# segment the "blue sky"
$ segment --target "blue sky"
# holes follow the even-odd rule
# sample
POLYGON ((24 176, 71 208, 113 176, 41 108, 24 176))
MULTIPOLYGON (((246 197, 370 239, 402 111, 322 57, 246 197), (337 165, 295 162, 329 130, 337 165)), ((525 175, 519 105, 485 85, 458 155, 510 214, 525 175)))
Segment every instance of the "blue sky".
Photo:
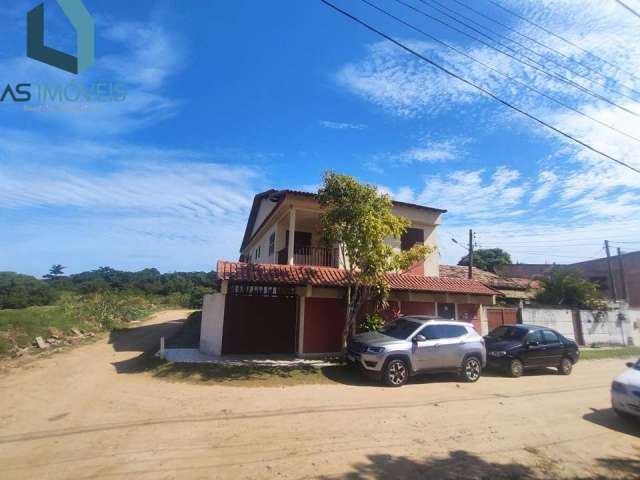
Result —
MULTIPOLYGON (((23 0, 0 7, 0 65, 3 83, 121 82, 128 90, 126 102, 93 104, 89 111, 25 111, 22 104, 0 103, 0 269, 42 275, 56 262, 75 272, 106 265, 127 270, 154 266, 163 271, 211 270, 217 259, 236 259, 244 226, 254 193, 269 188, 317 189, 323 171, 332 169, 374 184, 397 199, 449 209, 441 230, 440 253, 443 262, 455 263, 464 252, 451 238, 464 242, 468 227, 477 230, 479 247, 503 247, 521 262, 571 262, 601 256, 604 238, 627 250, 640 248, 640 176, 575 146, 389 44, 316 1, 116 1, 84 0, 96 21, 96 63, 78 77, 28 59, 24 52, 26 12, 39 1, 23 0)), ((341 5, 448 67, 598 148, 640 167, 640 144, 559 106, 400 25, 356 0, 335 0, 341 5)), ((614 2, 595 1, 501 1, 589 50, 633 72, 640 71, 640 21, 614 2)), ((628 133, 640 132, 639 118, 540 73, 417 14, 392 0, 371 0, 476 58, 628 133)), ((472 4, 494 18, 607 75, 610 89, 624 84, 640 91, 640 80, 594 58, 481 0, 472 4)), ((74 37, 54 1, 46 0, 48 45, 73 52, 74 37)), ((566 70, 562 73, 629 108, 640 111, 640 103, 607 90, 566 70)), ((504 35, 514 35, 448 0, 449 6, 504 35)), ((439 16, 417 0, 405 1, 439 16)), ((567 60, 548 53, 545 62, 567 60)))

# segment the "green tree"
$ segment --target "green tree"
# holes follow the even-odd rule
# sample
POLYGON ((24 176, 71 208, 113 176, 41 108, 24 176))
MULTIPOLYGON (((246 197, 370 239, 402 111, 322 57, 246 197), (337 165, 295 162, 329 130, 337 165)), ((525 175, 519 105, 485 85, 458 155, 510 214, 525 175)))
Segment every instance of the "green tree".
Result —
POLYGON ((64 271, 66 267, 60 264, 55 264, 51 266, 51 267, 48 274, 44 276, 45 278, 52 279, 57 278, 64 275, 64 271))
POLYGON ((31 276, 18 274, 13 272, 0 272, 0 308, 11 309, 23 308, 31 306, 50 305, 57 299, 57 292, 46 283, 31 276))
POLYGON ((322 218, 322 231, 325 242, 329 245, 339 245, 343 263, 347 273, 347 308, 342 338, 344 347, 349 334, 353 331, 357 319, 364 305, 371 301, 380 308, 385 307, 389 292, 389 287, 385 274, 389 272, 406 270, 417 261, 424 260, 435 248, 418 245, 407 251, 397 252, 385 241, 389 238, 400 238, 409 225, 409 221, 392 213, 392 202, 388 195, 379 194, 375 186, 362 184, 352 177, 329 172, 324 175, 324 184, 318 193, 318 200, 324 211, 322 218))
POLYGON ((552 273, 550 277, 541 279, 541 284, 542 290, 535 296, 535 301, 542 304, 601 310, 606 309, 606 300, 600 292, 597 284, 588 281, 583 278, 580 272, 569 270, 559 270, 552 273))
MULTIPOLYGON (((512 264, 512 260, 510 254, 499 248, 494 248, 492 249, 479 249, 473 252, 473 266, 486 271, 495 272, 496 266, 512 264)), ((458 265, 465 266, 469 266, 469 256, 465 255, 458 263, 458 265)))

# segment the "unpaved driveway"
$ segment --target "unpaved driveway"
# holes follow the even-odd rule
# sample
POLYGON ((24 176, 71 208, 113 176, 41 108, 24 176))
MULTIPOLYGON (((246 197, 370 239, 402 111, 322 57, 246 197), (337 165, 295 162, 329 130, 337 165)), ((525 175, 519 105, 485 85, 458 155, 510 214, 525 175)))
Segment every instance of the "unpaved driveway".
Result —
POLYGON ((487 478, 551 478, 560 475, 592 479, 598 473, 636 479, 640 472, 640 430, 617 419, 609 409, 608 387, 613 376, 625 366, 621 360, 579 362, 570 378, 546 373, 515 379, 485 376, 477 384, 460 384, 450 377, 415 382, 400 389, 337 384, 310 385, 282 388, 250 388, 166 382, 139 371, 135 357, 158 343, 159 335, 168 335, 179 327, 185 311, 159 313, 152 321, 117 336, 114 342, 99 341, 0 375, 0 479, 116 478, 175 479, 252 478, 464 478, 482 474, 487 478))

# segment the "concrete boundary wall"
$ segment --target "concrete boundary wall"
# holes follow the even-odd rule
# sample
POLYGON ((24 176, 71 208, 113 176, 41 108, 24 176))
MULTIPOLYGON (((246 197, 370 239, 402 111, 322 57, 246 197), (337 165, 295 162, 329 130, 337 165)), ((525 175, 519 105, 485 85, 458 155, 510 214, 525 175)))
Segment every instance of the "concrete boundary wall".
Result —
POLYGON ((525 305, 522 310, 522 323, 537 325, 553 329, 569 338, 580 341, 580 334, 574 330, 581 327, 584 346, 597 345, 640 345, 640 309, 629 309, 625 303, 612 303, 607 311, 577 310, 566 309, 548 306, 535 306, 525 305))
POLYGON ((225 309, 226 294, 220 293, 209 294, 204 296, 202 316, 200 342, 200 352, 211 355, 221 355, 225 309))
POLYGON ((574 330, 573 317, 572 310, 568 309, 548 308, 537 308, 525 306, 522 312, 522 319, 523 323, 537 325, 547 327, 555 330, 566 337, 575 340, 576 338, 574 330))

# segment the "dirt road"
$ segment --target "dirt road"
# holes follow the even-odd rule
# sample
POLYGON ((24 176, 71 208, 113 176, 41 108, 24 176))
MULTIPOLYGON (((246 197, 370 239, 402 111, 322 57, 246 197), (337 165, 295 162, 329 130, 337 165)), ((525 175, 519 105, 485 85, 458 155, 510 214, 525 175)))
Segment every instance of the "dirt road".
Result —
POLYGON ((625 366, 621 360, 580 361, 570 378, 546 373, 515 379, 485 376, 477 384, 462 384, 449 377, 418 381, 399 389, 338 384, 310 385, 282 388, 252 388, 172 383, 155 378, 135 367, 141 352, 157 344, 159 337, 177 330, 186 312, 176 311, 159 313, 152 321, 111 338, 64 353, 0 375, 0 477, 4 479, 37 479, 142 478, 146 479, 307 478, 493 478, 611 477, 636 478, 640 475, 640 428, 619 421, 609 408, 609 385, 613 376, 625 366))

